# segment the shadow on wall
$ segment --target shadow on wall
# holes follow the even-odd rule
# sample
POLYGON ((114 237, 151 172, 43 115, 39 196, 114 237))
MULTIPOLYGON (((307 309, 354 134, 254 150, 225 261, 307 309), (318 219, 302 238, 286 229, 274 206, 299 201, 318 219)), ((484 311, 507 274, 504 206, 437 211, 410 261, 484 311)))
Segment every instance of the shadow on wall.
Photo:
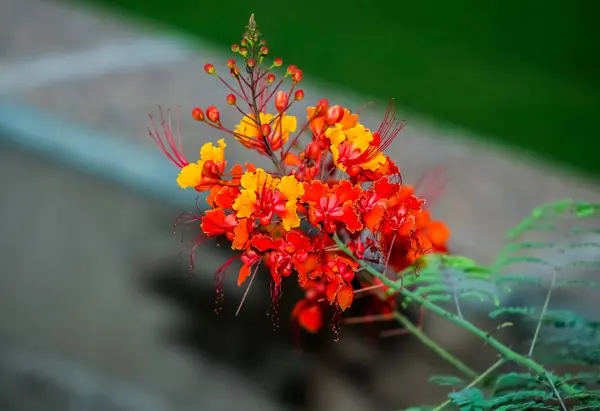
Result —
MULTIPOLYGON (((279 321, 273 318, 269 297, 268 271, 260 271, 252 287, 254 297, 246 301, 238 316, 234 315, 239 303, 239 293, 225 291, 225 298, 221 306, 215 304, 215 288, 208 282, 198 282, 179 266, 166 265, 156 269, 146 279, 143 286, 150 294, 168 301, 178 309, 181 320, 163 331, 163 337, 168 343, 182 346, 194 354, 230 368, 264 389, 267 395, 286 406, 295 409, 314 409, 312 394, 316 384, 318 368, 325 366, 330 374, 350 385, 377 407, 384 405, 373 390, 376 361, 368 356, 374 353, 381 359, 392 352, 402 351, 405 339, 368 340, 364 335, 377 335, 381 329, 379 325, 366 331, 364 326, 346 325, 342 327, 341 341, 335 344, 332 332, 326 324, 318 334, 308 334, 300 331, 290 320, 293 305, 303 296, 303 292, 290 281, 285 285, 278 312, 279 321), (367 354, 348 350, 357 343, 368 344, 367 354)), ((361 300, 357 300, 353 311, 361 311, 361 300)))

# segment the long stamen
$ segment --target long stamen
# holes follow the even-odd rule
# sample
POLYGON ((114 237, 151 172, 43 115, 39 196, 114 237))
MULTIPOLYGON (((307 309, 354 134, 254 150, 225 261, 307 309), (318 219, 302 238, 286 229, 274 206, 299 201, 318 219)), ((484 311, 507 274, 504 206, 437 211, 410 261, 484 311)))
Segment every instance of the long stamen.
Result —
POLYGON ((166 157, 178 167, 182 168, 189 164, 183 152, 182 144, 179 131, 179 120, 177 123, 177 130, 178 138, 176 143, 173 133, 170 120, 166 121, 163 114, 162 107, 159 107, 160 123, 163 130, 164 138, 167 142, 168 148, 163 141, 163 138, 157 127, 153 116, 149 115, 152 128, 147 128, 150 136, 155 142, 166 157))
POLYGON ((239 314, 248 294, 259 267, 259 264, 256 264, 256 266, 253 272, 248 285, 245 291, 238 307, 235 314, 236 316, 239 314))

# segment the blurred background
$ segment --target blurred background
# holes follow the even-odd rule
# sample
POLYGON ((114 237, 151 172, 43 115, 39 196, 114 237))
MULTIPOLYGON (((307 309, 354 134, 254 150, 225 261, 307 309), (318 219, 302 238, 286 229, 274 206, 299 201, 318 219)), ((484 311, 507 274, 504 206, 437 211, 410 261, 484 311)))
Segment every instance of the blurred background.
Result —
MULTIPOLYGON (((598 202, 600 166, 595 148, 600 127, 600 65, 596 1, 581 1, 427 2, 278 3, 268 0, 233 5, 228 2, 107 0, 84 1, 0 0, 0 230, 0 411, 121 410, 383 410, 439 401, 445 394, 424 388, 431 373, 452 372, 410 337, 386 338, 377 343, 367 342, 352 325, 343 326, 341 343, 334 343, 330 333, 302 340, 303 351, 296 348, 283 303, 281 329, 274 332, 268 316, 268 281, 254 288, 240 317, 233 316, 242 292, 233 284, 226 283, 224 312, 215 315, 213 273, 230 255, 210 243, 197 251, 195 273, 190 277, 187 257, 192 244, 173 233, 173 219, 194 207, 194 195, 175 188, 176 169, 162 157, 147 135, 148 113, 158 114, 157 106, 180 108, 185 149, 192 153, 213 136, 189 117, 191 107, 214 105, 222 109, 224 121, 235 125, 240 119, 225 108, 225 90, 202 70, 206 62, 224 66, 230 45, 238 41, 252 11, 274 54, 304 70, 307 105, 321 97, 356 109, 371 101, 361 116, 368 125, 377 126, 389 98, 394 96, 408 125, 389 152, 399 162, 405 181, 413 184, 425 171, 442 166, 449 181, 445 194, 434 206, 434 217, 446 220, 452 231, 451 249, 488 264, 503 243, 503 234, 538 204, 567 196, 598 202)), ((425 331, 474 368, 487 367, 495 354, 434 318, 427 318, 425 331)), ((231 161, 248 159, 248 154, 230 143, 231 161)), ((286 301, 294 303, 293 290, 286 301)))

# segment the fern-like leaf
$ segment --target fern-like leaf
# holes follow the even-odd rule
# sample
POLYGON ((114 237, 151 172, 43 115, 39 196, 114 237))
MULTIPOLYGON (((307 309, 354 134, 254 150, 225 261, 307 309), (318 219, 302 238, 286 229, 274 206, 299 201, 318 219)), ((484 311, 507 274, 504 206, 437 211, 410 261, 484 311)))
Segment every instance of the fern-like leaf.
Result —
POLYGON ((493 270, 480 266, 470 259, 462 256, 452 256, 441 254, 431 254, 424 257, 423 266, 416 272, 410 269, 401 274, 403 279, 399 281, 404 286, 414 288, 414 293, 427 296, 430 301, 446 301, 453 302, 459 315, 462 316, 461 304, 467 300, 475 300, 480 303, 487 302, 499 307, 501 294, 508 286, 502 286, 496 281, 498 277, 493 270))
MULTIPOLYGON (((543 205, 533 210, 530 215, 507 234, 507 239, 512 240, 500 252, 494 265, 496 270, 506 273, 499 283, 508 282, 512 289, 527 285, 544 285, 548 288, 542 305, 538 311, 532 306, 514 307, 502 307, 491 312, 490 317, 495 318, 503 314, 517 315, 528 321, 535 317, 534 330, 528 354, 532 354, 542 338, 547 341, 548 331, 557 338, 555 330, 564 326, 565 319, 569 317, 576 318, 578 314, 562 312, 558 320, 558 313, 551 310, 555 290, 567 290, 578 286, 587 291, 600 289, 597 272, 589 273, 590 268, 596 270, 600 267, 600 238, 590 233, 596 233, 600 220, 600 205, 568 199, 564 199, 553 203, 543 205), (586 274, 583 279, 577 276, 582 274, 586 274)), ((594 364, 598 355, 592 347, 600 340, 578 317, 569 327, 570 332, 577 331, 581 338, 571 335, 572 341, 560 340, 574 344, 577 340, 579 352, 571 350, 559 356, 576 355, 576 360, 594 364), (585 347, 582 345, 586 338, 592 338, 585 347)))

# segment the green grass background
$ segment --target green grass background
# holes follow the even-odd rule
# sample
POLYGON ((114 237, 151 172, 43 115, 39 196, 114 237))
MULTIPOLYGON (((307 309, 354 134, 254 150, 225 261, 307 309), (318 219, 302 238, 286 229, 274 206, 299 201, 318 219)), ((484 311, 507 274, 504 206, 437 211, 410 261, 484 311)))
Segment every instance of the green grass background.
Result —
POLYGON ((238 41, 252 11, 274 54, 323 80, 348 87, 369 97, 387 99, 394 96, 402 107, 429 115, 441 121, 463 126, 478 134, 563 162, 596 177, 600 176, 600 162, 597 149, 600 129, 600 0, 503 0, 387 0, 306 1, 168 0, 87 0, 160 22, 228 47, 238 41))

